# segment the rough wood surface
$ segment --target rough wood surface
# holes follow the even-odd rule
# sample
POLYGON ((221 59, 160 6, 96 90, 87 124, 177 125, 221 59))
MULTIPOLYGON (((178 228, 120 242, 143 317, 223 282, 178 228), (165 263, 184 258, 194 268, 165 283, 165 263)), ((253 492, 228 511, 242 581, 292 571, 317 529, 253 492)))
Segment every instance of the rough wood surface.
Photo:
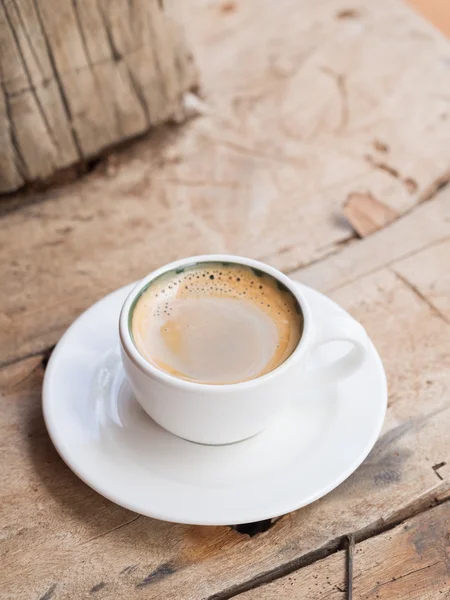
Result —
POLYGON ((128 3, 106 0, 61 0, 53 1, 14 0, 1 2, 0 10, 0 192, 10 192, 31 181, 48 177, 61 168, 92 157, 105 148, 143 132, 180 112, 183 93, 194 85, 196 77, 190 55, 173 20, 163 2, 140 0, 128 3))
MULTIPOLYGON (((424 301, 428 302, 431 308, 446 321, 450 323, 450 272, 446 266, 450 261, 450 226, 448 226, 448 232, 449 236, 444 240, 424 250, 415 256, 408 257, 396 263, 394 267, 395 272, 409 282, 416 294, 423 297, 424 301)), ((447 202, 450 204, 450 194, 447 202)))
MULTIPOLYGON (((420 250, 430 248, 437 244, 443 243, 450 237, 450 189, 446 188, 441 192, 430 202, 420 206, 411 213, 382 230, 366 239, 363 244, 351 243, 334 255, 298 270, 293 273, 294 277, 311 286, 324 292, 328 292, 349 283, 382 267, 408 257, 420 250)), ((444 254, 439 260, 439 264, 446 260, 444 254)), ((426 273, 419 273, 415 276, 426 277, 426 273)))
MULTIPOLYGON (((353 588, 353 600, 429 600, 436 599, 448 600, 450 596, 450 549, 448 541, 450 534, 450 503, 448 502, 416 517, 383 534, 358 544, 355 550, 353 588)), ((275 582, 239 596, 239 600, 324 600, 344 600, 346 587, 345 574, 345 552, 342 551, 275 582)))
MULTIPOLYGON (((167 524, 132 514, 104 500, 78 480, 57 456, 44 429, 39 402, 43 368, 40 355, 18 362, 0 370, 2 389, 0 435, 4 485, 1 492, 0 513, 4 540, 0 558, 3 570, 1 599, 40 598, 51 590, 54 600, 88 597, 92 589, 98 590, 98 598, 140 598, 145 588, 145 598, 174 600, 182 597, 191 600, 228 598, 267 578, 272 579, 337 549, 343 536, 354 531, 358 540, 383 530, 389 525, 450 496, 448 432, 450 428, 450 326, 440 313, 444 308, 433 295, 432 277, 408 279, 414 271, 401 259, 388 266, 379 265, 373 272, 335 290, 331 296, 351 312, 365 325, 386 364, 390 393, 389 408, 381 438, 367 460, 343 485, 321 500, 280 520, 270 531, 250 539, 229 528, 204 528, 167 524)), ((414 212, 403 218, 418 246, 417 253, 409 246, 409 260, 426 265, 429 250, 421 248, 414 212)), ((448 280, 450 263, 440 260, 434 271, 435 281, 448 280)), ((389 243, 391 228, 378 232, 380 248, 389 243)), ((373 237, 356 242, 363 256, 373 237)), ((439 215, 440 197, 426 205, 439 215)), ((435 230, 437 246, 440 242, 439 231, 435 230)))
MULTIPOLYGON (((355 234, 342 215, 342 206, 351 193, 367 193, 401 215, 428 197, 448 173, 449 137, 450 46, 434 29, 397 0, 366 1, 316 0, 252 0, 234 3, 234 9, 223 11, 220 3, 195 0, 195 19, 187 2, 178 4, 186 12, 186 29, 201 73, 205 115, 184 126, 182 133, 164 130, 140 143, 82 181, 37 197, 4 201, 0 209, 8 213, 1 222, 1 256, 3 293, 0 299, 0 317, 5 326, 5 342, 0 349, 0 365, 53 345, 66 327, 84 309, 106 293, 172 259, 196 253, 225 251, 257 257, 289 271, 333 253, 355 234)), ((8 3, 8 10, 15 11, 15 3, 8 3)))
MULTIPOLYGON (((71 600, 75 598, 173 600, 225 600, 261 583, 295 571, 318 574, 304 566, 338 550, 345 535, 353 532, 359 542, 413 515, 425 511, 423 563, 434 563, 430 541, 434 524, 442 524, 442 512, 429 512, 430 505, 450 499, 450 348, 448 247, 450 190, 443 190, 427 201, 448 172, 448 47, 435 31, 395 0, 376 2, 247 0, 224 4, 196 0, 195 18, 187 18, 188 31, 202 75, 205 94, 202 117, 188 124, 181 134, 167 129, 141 142, 79 183, 39 196, 5 201, 0 221, 2 293, 0 297, 0 474, 0 600, 71 600), (384 361, 389 381, 389 407, 381 438, 367 460, 344 484, 319 501, 279 520, 268 532, 250 538, 230 528, 181 526, 155 521, 118 508, 85 486, 59 459, 45 431, 39 402, 46 355, 41 354, 82 310, 105 293, 178 256, 207 251, 231 251, 261 258, 288 270, 309 264, 293 276, 326 291, 365 325, 384 361), (352 192, 369 193, 398 214, 398 220, 360 241, 342 218, 342 205, 352 192)), ((418 565, 405 537, 390 543, 389 535, 360 544, 368 573, 357 578, 374 600, 370 577, 378 571, 370 557, 383 548, 392 554, 385 573, 408 573, 408 564, 418 565)), ((441 573, 436 564, 408 581, 432 586, 441 573)), ((337 563, 328 562, 325 577, 337 572, 337 563)), ((446 585, 439 585, 435 597, 445 597, 446 585)))

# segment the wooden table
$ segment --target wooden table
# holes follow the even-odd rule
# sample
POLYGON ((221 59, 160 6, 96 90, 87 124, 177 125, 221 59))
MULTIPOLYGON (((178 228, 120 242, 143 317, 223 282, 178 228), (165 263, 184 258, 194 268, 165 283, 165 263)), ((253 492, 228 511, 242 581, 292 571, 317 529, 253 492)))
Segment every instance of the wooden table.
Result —
POLYGON ((19 195, 1 201, 0 385, 2 390, 0 418, 1 477, 0 598, 4 600, 147 599, 345 599, 345 547, 348 534, 356 540, 353 580, 354 599, 450 599, 449 521, 450 517, 450 190, 448 186, 450 159, 450 47, 442 35, 399 0, 321 0, 239 0, 220 3, 198 0, 186 7, 186 24, 202 79, 201 97, 187 98, 197 114, 184 128, 166 127, 93 167, 91 174, 73 184, 41 193, 19 195), (280 519, 267 531, 251 536, 229 527, 198 527, 169 524, 136 515, 105 500, 77 479, 59 458, 45 431, 40 405, 41 383, 50 351, 70 322, 93 302, 115 288, 140 277, 158 265, 188 254, 223 251, 244 254, 267 261, 331 296, 364 324, 383 358, 389 381, 389 407, 382 435, 364 464, 344 483, 320 501, 280 519))

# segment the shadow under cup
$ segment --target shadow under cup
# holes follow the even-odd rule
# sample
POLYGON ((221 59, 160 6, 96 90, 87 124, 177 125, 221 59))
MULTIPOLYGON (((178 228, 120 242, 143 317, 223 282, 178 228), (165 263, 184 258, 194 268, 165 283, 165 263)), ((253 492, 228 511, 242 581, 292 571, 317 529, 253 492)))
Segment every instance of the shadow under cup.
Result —
POLYGON ((266 271, 249 265, 223 261, 198 261, 164 271, 148 282, 135 297, 128 313, 128 329, 132 342, 142 357, 155 368, 181 380, 210 385, 224 385, 240 383, 260 377, 274 370, 286 361, 299 344, 304 329, 304 317, 297 298, 284 283, 266 271))

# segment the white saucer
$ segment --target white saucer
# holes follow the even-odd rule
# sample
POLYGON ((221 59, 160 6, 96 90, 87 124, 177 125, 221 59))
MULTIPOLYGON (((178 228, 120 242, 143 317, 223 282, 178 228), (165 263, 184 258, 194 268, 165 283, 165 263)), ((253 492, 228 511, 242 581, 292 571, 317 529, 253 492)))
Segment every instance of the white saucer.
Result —
MULTIPOLYGON (((365 365, 354 375, 334 387, 302 393, 302 401, 292 407, 267 430, 251 439, 227 446, 203 446, 180 439, 162 429, 147 416, 134 399, 124 375, 119 354, 118 319, 121 306, 132 286, 120 289, 100 300, 77 319, 61 339, 51 356, 44 379, 43 408, 46 425, 53 443, 67 465, 87 484, 110 500, 135 512, 159 519, 187 524, 230 525, 254 522, 285 514, 310 503, 329 492, 347 478, 365 459, 379 435, 387 405, 387 387, 382 363, 373 345, 365 365)), ((322 294, 301 285, 313 308, 313 318, 320 319, 323 312, 343 313, 342 309, 322 294)), ((343 350, 343 344, 333 342, 311 359, 311 366, 315 367, 337 357, 343 350)))

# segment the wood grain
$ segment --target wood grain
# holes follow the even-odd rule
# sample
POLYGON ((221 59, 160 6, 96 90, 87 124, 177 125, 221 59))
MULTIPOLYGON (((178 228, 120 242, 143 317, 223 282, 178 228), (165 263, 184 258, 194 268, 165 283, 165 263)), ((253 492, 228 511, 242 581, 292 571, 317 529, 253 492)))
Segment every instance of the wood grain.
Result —
POLYGON ((172 118, 182 110, 182 95, 197 82, 191 58, 180 32, 162 2, 138 0, 130 3, 106 0, 61 0, 56 3, 27 0, 14 0, 0 4, 0 91, 0 192, 10 192, 31 181, 48 177, 58 170, 79 161, 85 161, 109 146, 147 131, 151 127, 172 118))
MULTIPOLYGON (((450 557, 448 541, 450 533, 450 503, 448 502, 403 523, 394 529, 356 545, 355 564, 353 583, 353 600, 419 600, 444 599, 450 597, 450 557)), ((332 556, 280 579, 271 584, 256 589, 238 596, 239 600, 272 600, 276 599, 341 600, 345 599, 345 552, 341 551, 332 556)))
MULTIPOLYGON (((450 189, 447 187, 437 194, 432 201, 418 207, 410 214, 364 240, 364 244, 352 243, 347 245, 334 255, 291 273, 293 277, 306 284, 325 292, 329 292, 352 282, 386 265, 390 265, 415 254, 420 250, 431 249, 434 245, 443 243, 450 237, 450 189)), ((438 262, 445 261, 445 254, 438 262)), ((419 275, 426 278, 426 272, 419 275)))
MULTIPOLYGON (((414 290, 417 295, 425 300, 435 312, 448 322, 450 322, 450 274, 444 265, 450 263, 450 240, 449 238, 428 248, 413 256, 404 259, 396 263, 394 269, 397 274, 407 280, 414 290)), ((450 235, 450 226, 448 229, 450 235)))
MULTIPOLYGON (((417 280, 412 285, 402 259, 336 289, 331 296, 354 315, 366 326, 386 366, 390 390, 389 407, 381 438, 363 465, 341 486, 321 500, 279 520, 268 532, 249 539, 230 528, 204 528, 169 524, 138 516, 109 503, 81 483, 57 456, 44 429, 39 404, 43 367, 38 356, 1 369, 1 406, 0 439, 4 481, 0 501, 0 517, 4 539, 0 560, 3 566, 1 599, 40 598, 51 589, 54 600, 88 597, 94 587, 99 598, 140 598, 143 592, 148 599, 181 599, 227 598, 262 581, 280 576, 337 549, 344 535, 353 532, 359 540, 384 529, 388 526, 450 496, 448 438, 450 423, 450 363, 449 346, 450 324, 431 306, 427 296, 432 285, 417 280)), ((417 258, 422 261, 421 237, 414 235, 415 212, 403 219, 410 222, 409 230, 418 245, 417 258)), ((436 278, 448 277, 449 262, 441 261, 436 278)), ((357 241, 363 255, 373 238, 357 241)), ((427 204, 439 213, 439 201, 427 204)), ((382 233, 389 239, 389 227, 382 233)), ((411 261, 415 250, 409 249, 411 261)))
MULTIPOLYGON (((202 115, 179 132, 167 128, 118 155, 81 182, 35 197, 18 197, 3 203, 0 223, 1 251, 0 342, 0 446, 1 468, 0 510, 0 600, 99 598, 223 600, 336 552, 349 532, 362 540, 424 510, 416 555, 405 537, 387 533, 358 545, 355 590, 363 595, 414 598, 414 582, 425 600, 427 585, 438 598, 447 592, 435 551, 442 546, 443 515, 426 509, 450 497, 448 433, 450 429, 450 371, 448 305, 449 264, 444 255, 447 251, 450 191, 434 192, 448 175, 448 136, 445 124, 448 112, 448 46, 433 29, 395 0, 374 3, 337 1, 235 1, 231 9, 205 0, 196 0, 195 9, 183 2, 187 29, 203 79, 202 115), (279 520, 269 531, 251 538, 226 527, 195 527, 169 524, 138 516, 108 502, 77 479, 58 457, 45 430, 40 407, 40 393, 46 357, 39 352, 55 342, 71 320, 101 295, 176 257, 206 251, 230 251, 261 258, 288 270, 307 264, 295 277, 326 291, 365 325, 384 361, 389 381, 389 407, 381 438, 363 465, 341 486, 321 500, 279 520), (342 205, 352 192, 370 193, 400 215, 397 221, 360 241, 342 218, 342 205), (392 559, 380 568, 376 556, 385 549, 392 559), (389 581, 399 572, 405 585, 389 581)), ((296 586, 323 576, 337 576, 341 553, 322 563, 300 569, 296 586)))
MULTIPOLYGON (((205 0, 195 0, 195 18, 185 14, 185 27, 202 76, 203 115, 179 131, 164 129, 125 152, 80 182, 40 195, 3 202, 0 259, 3 290, 0 300, 0 316, 5 326, 0 347, 0 365, 40 351, 54 344, 71 321, 95 299, 173 259, 202 252, 230 252, 259 258, 288 271, 328 256, 353 237, 353 231, 342 215, 342 206, 351 193, 368 193, 400 215, 428 197, 447 176, 450 144, 446 122, 448 112, 450 48, 443 38, 401 2, 388 0, 372 3, 353 1, 351 17, 344 15, 350 4, 343 0, 259 1, 237 2, 231 12, 205 0)), ((117 24, 117 41, 123 54, 131 41, 117 24)), ((80 16, 98 10, 89 3, 80 3, 80 16)), ((90 51, 100 53, 104 26, 90 51)), ((8 3, 8 10, 14 11, 16 4, 8 3)))

